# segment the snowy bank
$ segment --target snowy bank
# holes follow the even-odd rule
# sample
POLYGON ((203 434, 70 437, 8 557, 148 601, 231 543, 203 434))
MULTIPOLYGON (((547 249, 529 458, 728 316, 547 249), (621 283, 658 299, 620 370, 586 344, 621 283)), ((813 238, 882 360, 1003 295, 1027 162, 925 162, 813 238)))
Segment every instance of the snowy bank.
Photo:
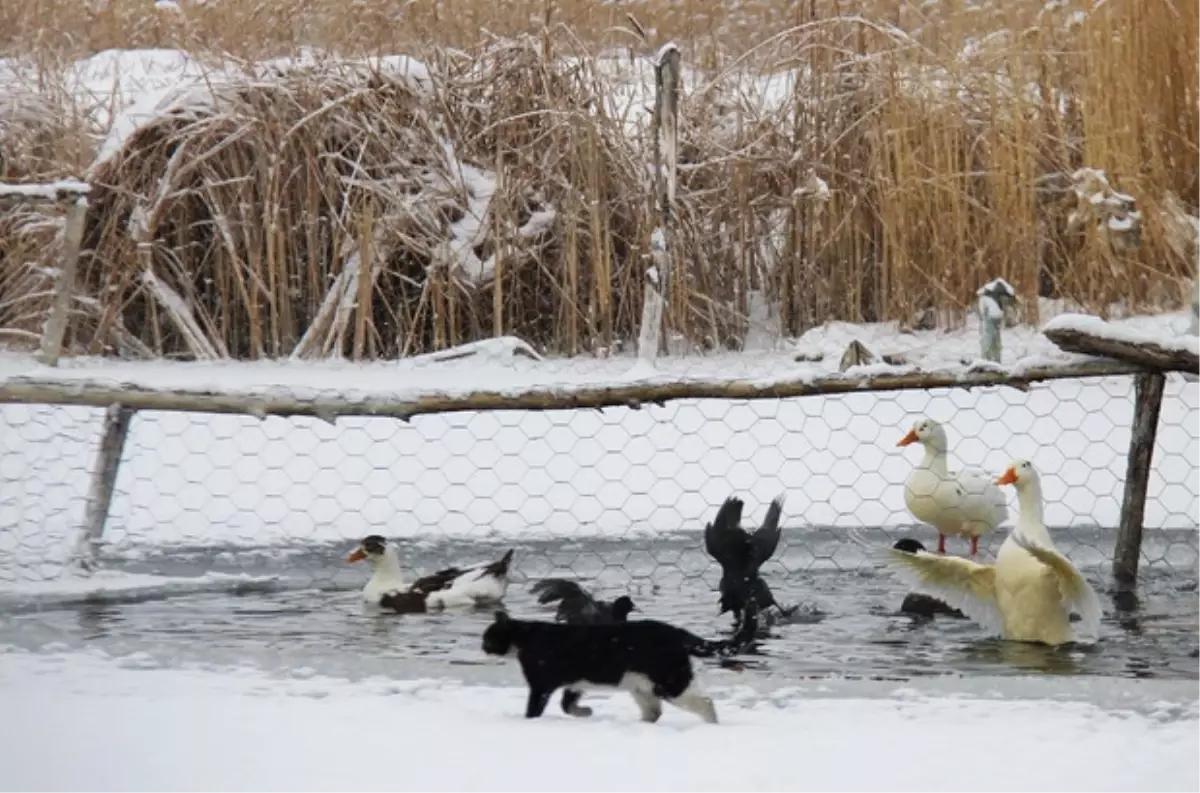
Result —
POLYGON ((221 592, 235 593, 269 590, 281 581, 278 576, 253 576, 241 574, 208 573, 197 576, 172 576, 126 573, 115 571, 101 570, 88 574, 74 574, 67 569, 54 568, 51 577, 40 579, 34 577, 43 571, 31 570, 30 580, 0 581, 0 605, 35 603, 41 606, 57 603, 61 604, 85 602, 115 602, 127 600, 145 600, 173 595, 221 592))
POLYGON ((1200 782, 1195 755, 1200 733, 1193 708, 1166 703, 1148 713, 1109 711, 1082 703, 925 698, 902 690, 885 699, 760 698, 715 691, 721 724, 710 726, 669 706, 658 725, 641 724, 627 695, 589 695, 597 714, 589 720, 570 719, 551 707, 540 721, 523 720, 524 689, 472 687, 427 680, 405 681, 369 679, 357 683, 302 674, 280 681, 251 671, 227 672, 151 668, 142 655, 117 661, 89 656, 0 654, 0 693, 7 715, 0 723, 0 780, 9 789, 174 790, 803 790, 1194 790, 1200 782))

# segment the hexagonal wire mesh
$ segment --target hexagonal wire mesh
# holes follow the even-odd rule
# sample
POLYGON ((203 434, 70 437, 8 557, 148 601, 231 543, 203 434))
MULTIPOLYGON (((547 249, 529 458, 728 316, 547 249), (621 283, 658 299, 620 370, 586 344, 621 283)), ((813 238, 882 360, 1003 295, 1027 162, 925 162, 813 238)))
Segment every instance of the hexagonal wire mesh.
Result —
MULTIPOLYGON (((503 545, 519 548, 512 579, 518 583, 553 574, 577 577, 598 589, 715 590, 720 568, 704 551, 700 531, 729 494, 746 499, 745 523, 758 525, 771 498, 786 494, 781 547, 764 568, 782 601, 803 596, 788 589, 798 574, 868 569, 872 563, 847 531, 888 543, 905 534, 931 544, 937 533, 915 521, 904 504, 903 485, 921 452, 895 445, 917 418, 928 415, 946 425, 952 466, 975 466, 996 475, 1014 458, 1030 458, 1042 474, 1048 524, 1060 548, 1081 568, 1106 579, 1120 507, 1133 410, 1131 377, 1041 383, 1025 393, 1003 388, 872 393, 757 401, 684 401, 638 410, 458 413, 415 417, 409 424, 386 418, 340 418, 335 426, 315 420, 146 412, 133 416, 103 541, 102 563, 119 569, 194 572, 250 568, 303 585, 362 586, 358 571, 347 570, 339 558, 357 539, 374 532, 401 541, 411 566, 421 570, 491 559, 503 545)), ((84 408, 4 405, 0 455, 0 582, 38 581, 59 575, 81 527, 104 411, 84 408)), ((1147 500, 1142 572, 1195 579, 1197 569, 1198 482, 1197 387, 1174 375, 1168 378, 1147 500)), ((979 553, 990 559, 1008 531, 1004 527, 983 537, 979 553)), ((950 537, 948 552, 966 555, 967 542, 950 537)), ((1009 488, 1010 520, 1016 517, 1015 500, 1009 488)))

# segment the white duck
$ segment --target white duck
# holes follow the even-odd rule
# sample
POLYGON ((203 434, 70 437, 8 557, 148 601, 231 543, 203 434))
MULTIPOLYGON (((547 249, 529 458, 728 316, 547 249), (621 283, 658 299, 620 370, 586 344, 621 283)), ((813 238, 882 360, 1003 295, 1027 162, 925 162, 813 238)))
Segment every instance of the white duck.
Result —
POLYGON ((369 535, 345 559, 346 564, 367 560, 374 572, 362 591, 363 600, 370 605, 403 613, 423 613, 433 609, 463 606, 494 604, 502 601, 507 591, 509 566, 514 552, 511 548, 498 561, 476 565, 466 568, 447 568, 417 579, 411 586, 405 582, 397 550, 381 535, 369 535))
POLYGON ((982 565, 963 558, 890 548, 888 560, 898 577, 921 592, 938 597, 986 627, 1000 632, 1007 640, 1057 645, 1072 641, 1089 642, 1097 639, 1102 610, 1095 592, 1074 566, 1055 547, 1043 520, 1042 492, 1039 474, 1029 461, 1021 460, 1013 462, 995 483, 1015 486, 1019 507, 1018 521, 1000 548, 994 565, 982 565), (1071 610, 1082 618, 1074 630, 1070 621, 1071 610))
POLYGON ((948 469, 947 455, 948 445, 946 434, 942 424, 928 418, 922 418, 916 422, 906 435, 898 441, 897 446, 906 446, 918 441, 924 448, 924 458, 906 478, 904 493, 906 506, 917 520, 932 525, 938 532, 938 553, 944 554, 946 534, 969 537, 971 542, 971 557, 977 556, 980 536, 993 530, 1009 516, 1004 494, 984 472, 968 469, 953 472, 948 469))

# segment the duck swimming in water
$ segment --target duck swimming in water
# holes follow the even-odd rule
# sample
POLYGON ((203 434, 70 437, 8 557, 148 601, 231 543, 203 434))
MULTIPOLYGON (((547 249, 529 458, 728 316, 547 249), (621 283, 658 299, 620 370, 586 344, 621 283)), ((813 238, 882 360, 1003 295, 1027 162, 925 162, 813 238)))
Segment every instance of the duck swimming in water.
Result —
POLYGON ((362 591, 363 600, 369 605, 399 613, 424 613, 431 610, 467 606, 495 605, 503 601, 509 582, 509 568, 514 552, 511 548, 498 560, 464 568, 450 567, 420 578, 410 585, 405 579, 397 550, 381 535, 366 536, 345 559, 346 563, 368 562, 374 572, 362 591))

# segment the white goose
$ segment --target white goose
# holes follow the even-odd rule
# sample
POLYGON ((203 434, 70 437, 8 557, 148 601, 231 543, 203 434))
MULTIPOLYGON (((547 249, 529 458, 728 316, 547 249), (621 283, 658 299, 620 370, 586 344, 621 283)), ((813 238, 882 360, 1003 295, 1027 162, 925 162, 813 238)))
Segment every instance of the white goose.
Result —
POLYGON ((345 559, 346 564, 367 560, 374 572, 362 591, 363 600, 369 605, 402 613, 423 613, 433 609, 464 606, 495 604, 503 600, 509 583, 508 572, 514 551, 510 549, 497 561, 464 568, 447 568, 420 578, 410 585, 405 581, 396 549, 381 535, 369 535, 345 559))
POLYGON ((1018 521, 1000 548, 994 565, 981 565, 967 559, 891 548, 887 560, 900 579, 923 593, 939 597, 985 627, 999 632, 1007 640, 1057 645, 1069 642, 1091 642, 1097 639, 1102 611, 1096 593, 1075 567, 1055 547, 1043 519, 1042 493, 1039 474, 1028 460, 1013 461, 996 483, 1015 486, 1019 505, 1018 521), (1072 610, 1081 616, 1077 627, 1073 628, 1069 618, 1072 610))
POLYGON ((945 535, 969 537, 971 542, 971 557, 977 556, 980 536, 993 530, 1009 516, 1005 496, 984 472, 968 469, 950 472, 947 460, 948 441, 943 426, 932 419, 922 418, 916 422, 906 435, 898 441, 897 446, 906 446, 918 441, 924 448, 924 458, 911 472, 905 482, 904 495, 907 508, 917 520, 932 525, 938 532, 938 553, 945 554, 945 535))

